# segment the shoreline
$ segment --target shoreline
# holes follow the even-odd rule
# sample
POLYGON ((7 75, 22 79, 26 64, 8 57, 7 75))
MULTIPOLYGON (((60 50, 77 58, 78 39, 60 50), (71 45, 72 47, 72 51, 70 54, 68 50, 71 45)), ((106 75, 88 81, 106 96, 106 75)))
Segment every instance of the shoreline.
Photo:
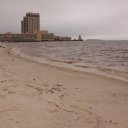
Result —
POLYGON ((11 48, 7 48, 9 47, 5 45, 7 44, 4 44, 0 43, 0 45, 5 47, 9 50, 9 54, 12 56, 19 58, 19 57, 26 60, 38 63, 43 65, 47 65, 51 66, 65 69, 69 70, 78 71, 76 72, 86 73, 84 74, 88 73, 101 76, 102 78, 102 76, 111 78, 120 80, 128 83, 128 74, 127 72, 119 71, 121 70, 110 69, 99 67, 84 67, 77 65, 71 65, 70 63, 66 62, 47 60, 49 59, 43 58, 41 56, 41 61, 39 57, 33 57, 26 55, 25 55, 21 53, 17 53, 13 52, 11 48))
POLYGON ((44 127, 49 128, 53 127, 54 128, 66 127, 75 128, 81 127, 94 128, 92 127, 99 128, 122 128, 120 127, 127 128, 128 126, 127 120, 128 118, 128 94, 127 96, 128 89, 127 82, 122 81, 114 78, 110 78, 105 76, 98 75, 91 73, 65 69, 61 67, 57 67, 52 65, 42 64, 16 56, 10 54, 8 50, 0 47, 0 103, 0 127, 13 128, 21 127, 28 128, 32 128, 36 127, 40 128, 44 127))
POLYGON ((45 58, 41 58, 41 61, 40 58, 36 57, 34 57, 23 55, 19 53, 20 54, 16 54, 11 51, 11 48, 10 51, 9 51, 12 56, 17 57, 21 57, 23 59, 35 62, 43 65, 47 65, 51 66, 65 69, 69 70, 73 70, 77 72, 86 73, 94 74, 96 75, 103 76, 111 78, 120 80, 128 83, 128 73, 122 71, 118 71, 116 70, 97 67, 98 68, 86 67, 78 66, 69 64, 69 63, 58 61, 54 61, 48 60, 45 58))

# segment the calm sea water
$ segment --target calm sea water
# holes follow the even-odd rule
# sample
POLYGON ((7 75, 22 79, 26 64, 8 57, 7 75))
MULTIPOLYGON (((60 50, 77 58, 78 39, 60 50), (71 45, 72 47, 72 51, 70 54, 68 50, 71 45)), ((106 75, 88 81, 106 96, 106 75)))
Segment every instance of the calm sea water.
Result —
POLYGON ((128 73, 128 41, 111 41, 91 40, 87 40, 89 41, 79 42, 75 41, 65 42, 42 42, 14 43, 8 43, 7 45, 12 48, 13 53, 20 55, 28 56, 32 58, 36 58, 39 60, 47 60, 56 62, 67 63, 71 65, 73 65, 77 67, 87 68, 93 68, 108 69, 125 72, 128 73))

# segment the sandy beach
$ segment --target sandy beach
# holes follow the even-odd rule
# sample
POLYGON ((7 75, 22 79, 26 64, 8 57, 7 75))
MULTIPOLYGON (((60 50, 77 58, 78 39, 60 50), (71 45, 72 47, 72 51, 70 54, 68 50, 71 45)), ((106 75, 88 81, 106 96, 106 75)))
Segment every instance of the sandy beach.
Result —
POLYGON ((11 55, 6 48, 0 47, 0 128, 128 128, 128 83, 120 80, 90 73, 83 72, 71 70, 45 64, 39 64, 39 63, 11 55))

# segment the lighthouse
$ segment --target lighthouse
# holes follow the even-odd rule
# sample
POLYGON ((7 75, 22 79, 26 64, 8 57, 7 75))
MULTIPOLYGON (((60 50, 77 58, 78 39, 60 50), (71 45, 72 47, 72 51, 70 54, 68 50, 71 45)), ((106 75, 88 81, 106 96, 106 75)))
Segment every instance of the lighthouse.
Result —
POLYGON ((81 35, 79 35, 78 40, 79 41, 83 41, 83 38, 82 40, 81 35))

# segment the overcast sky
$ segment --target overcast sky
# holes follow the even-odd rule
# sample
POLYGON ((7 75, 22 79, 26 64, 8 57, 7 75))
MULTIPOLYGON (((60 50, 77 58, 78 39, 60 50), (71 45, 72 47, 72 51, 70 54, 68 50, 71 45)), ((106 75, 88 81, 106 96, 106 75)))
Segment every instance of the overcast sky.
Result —
POLYGON ((27 12, 36 12, 40 13, 40 15, 41 23, 40 21, 42 31, 43 30, 47 30, 56 34, 57 35, 77 37, 81 34, 84 39, 91 38, 112 39, 128 39, 128 0, 0 0, 0 33, 11 32, 15 32, 19 33, 21 30, 21 21, 27 12))

